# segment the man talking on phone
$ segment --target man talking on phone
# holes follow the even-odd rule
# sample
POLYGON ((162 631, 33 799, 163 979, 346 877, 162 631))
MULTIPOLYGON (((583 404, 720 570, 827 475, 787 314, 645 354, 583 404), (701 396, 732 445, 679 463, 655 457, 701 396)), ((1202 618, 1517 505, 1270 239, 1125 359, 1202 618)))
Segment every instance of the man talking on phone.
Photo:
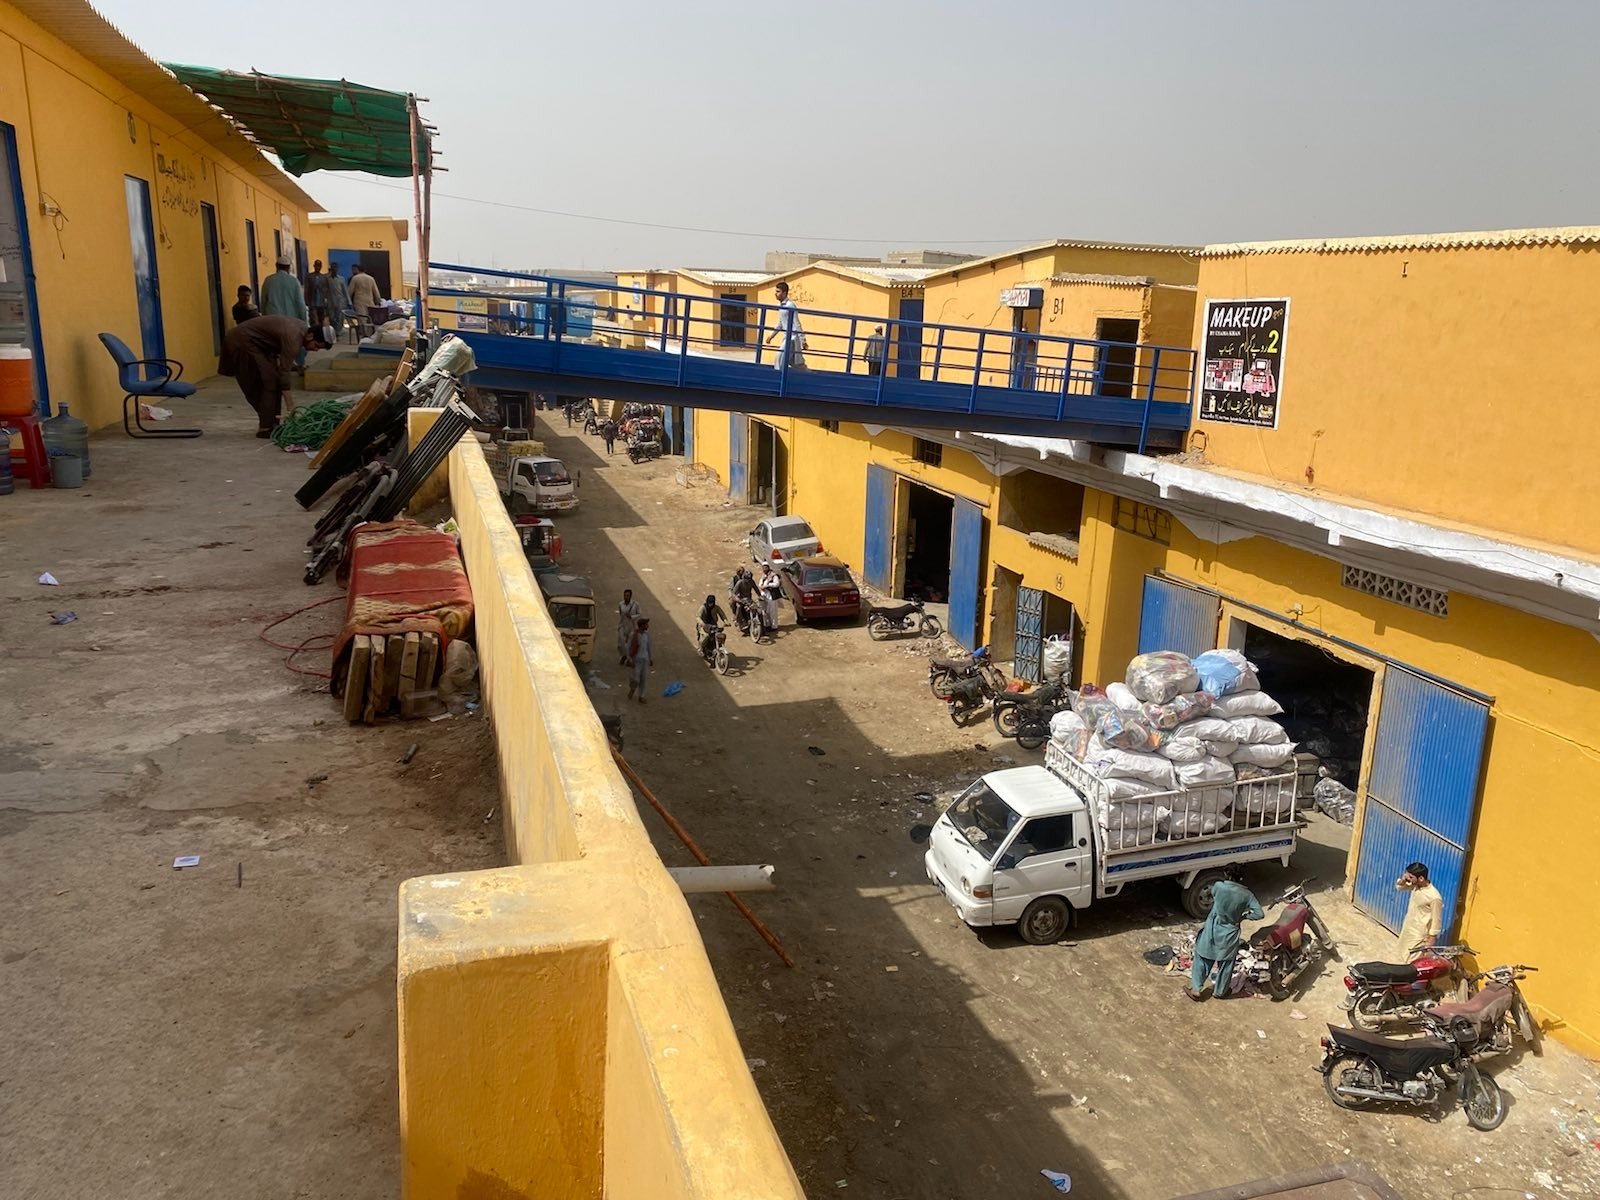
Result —
POLYGON ((1441 932, 1443 903, 1441 893, 1430 883, 1428 867, 1420 862, 1412 862, 1394 885, 1397 889, 1411 891, 1407 912, 1399 934, 1397 945, 1401 958, 1408 962, 1419 953, 1435 944, 1441 932))

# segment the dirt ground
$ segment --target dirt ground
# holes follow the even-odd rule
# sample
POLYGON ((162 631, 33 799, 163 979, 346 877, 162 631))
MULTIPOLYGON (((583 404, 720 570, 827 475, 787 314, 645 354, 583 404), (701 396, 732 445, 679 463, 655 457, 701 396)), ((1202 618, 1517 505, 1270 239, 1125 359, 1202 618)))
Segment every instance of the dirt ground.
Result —
MULTIPOLYGON (((93 475, 85 489, 0 496, 0 684, 9 705, 0 738, 0 996, 0 1195, 12 1200, 94 1197, 396 1197, 398 1190, 395 1002, 396 892, 400 880, 420 874, 500 865, 503 859, 491 747, 481 718, 348 728, 318 679, 291 673, 256 633, 273 618, 338 590, 302 585, 303 543, 313 520, 292 502, 306 463, 252 437, 254 420, 230 381, 216 381, 177 411, 207 428, 199 440, 136 444, 118 432, 93 439, 93 475), (199 854, 199 867, 174 871, 174 856, 199 854), (52 626, 50 612, 76 611, 77 621, 52 626), (61 586, 36 582, 47 569, 61 586)), ((341 606, 332 603, 279 628, 289 643, 335 628, 341 606)))
MULTIPOLYGON (((1489 1067, 1511 1095, 1511 1115, 1498 1133, 1473 1133, 1460 1111, 1345 1113, 1329 1104, 1315 1070, 1324 1021, 1340 1020, 1336 963, 1291 1001, 1188 1002, 1176 978, 1146 964, 1140 955, 1190 928, 1169 881, 1153 881, 1092 909, 1065 945, 1034 949, 1004 930, 974 934, 926 881, 912 827, 931 822, 952 791, 984 771, 1035 760, 982 723, 959 731, 927 690, 925 660, 911 644, 875 644, 861 627, 796 627, 786 606, 776 642, 756 649, 735 635, 736 670, 724 679, 700 663, 691 644, 694 613, 706 592, 722 596, 758 510, 729 507, 716 484, 680 485, 681 458, 635 466, 541 414, 535 435, 581 474, 582 509, 561 521, 568 568, 592 577, 603 614, 630 585, 654 621, 657 660, 648 705, 628 704, 604 615, 589 690, 600 711, 623 713, 628 758, 717 862, 776 864, 779 891, 750 898, 799 963, 787 970, 719 896, 691 901, 759 1087, 809 1195, 939 1199, 1051 1194, 1042 1167, 1072 1175, 1074 1196, 1154 1200, 1358 1156, 1410 1198, 1600 1195, 1600 1091, 1594 1070, 1560 1048, 1489 1067), (673 699, 660 694, 674 680, 686 685, 673 699)), ((1246 879, 1263 899, 1308 875, 1317 878, 1318 904, 1350 957, 1387 957, 1390 940, 1339 894, 1349 831, 1316 816, 1291 869, 1255 868, 1246 879)), ((669 866, 691 861, 660 821, 645 817, 669 866)))

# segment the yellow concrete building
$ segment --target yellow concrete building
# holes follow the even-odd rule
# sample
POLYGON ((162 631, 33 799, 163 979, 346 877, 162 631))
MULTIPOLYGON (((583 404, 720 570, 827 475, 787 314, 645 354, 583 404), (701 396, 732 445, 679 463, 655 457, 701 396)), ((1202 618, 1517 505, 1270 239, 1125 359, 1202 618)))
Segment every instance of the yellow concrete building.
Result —
POLYGON ((142 357, 180 359, 189 378, 212 375, 236 288, 266 278, 279 251, 303 258, 314 201, 211 108, 167 73, 81 0, 8 0, 0 4, 0 341, 29 345, 35 352, 36 392, 53 409, 63 403, 94 427, 119 419, 122 394, 112 361, 96 335, 113 332, 142 357))
POLYGON ((344 216, 329 214, 315 214, 310 219, 307 239, 310 258, 322 261, 327 268, 334 268, 348 280, 352 266, 359 263, 376 281, 381 295, 386 298, 402 298, 404 283, 401 246, 409 239, 409 223, 406 219, 383 216, 344 216))
MULTIPOLYGON (((1096 248, 1053 242, 934 272, 916 282, 928 323, 1129 342, 1135 376, 1156 344, 1199 350, 1195 427, 1187 453, 1165 459, 1056 439, 997 437, 703 412, 697 415, 693 455, 728 479, 736 496, 807 517, 824 543, 885 593, 953 594, 963 575, 978 594, 975 619, 952 632, 1033 674, 1041 636, 1072 639, 1074 679, 1110 682, 1142 648, 1237 646, 1259 663, 1264 687, 1316 715, 1309 745, 1359 800, 1348 859, 1322 865, 1374 920, 1370 951, 1383 953, 1404 909, 1391 881, 1413 857, 1429 862, 1460 934, 1481 951, 1480 965, 1519 960, 1544 967, 1526 990, 1548 1030, 1590 1053, 1600 1053, 1600 967, 1563 949, 1571 913, 1587 909, 1600 823, 1590 799, 1600 785, 1600 547, 1583 481, 1597 449, 1592 422, 1546 434, 1577 404, 1595 345, 1585 323, 1599 229, 1565 229, 1191 248, 1096 248), (977 550, 959 545, 964 512, 977 550)), ((889 316, 881 290, 820 264, 791 274, 801 307, 889 316)), ((809 367, 842 370, 843 360, 812 354, 814 317, 805 316, 809 367)), ((961 363, 961 341, 945 332, 943 361, 961 363)), ((931 346, 908 348, 931 375, 931 346)))

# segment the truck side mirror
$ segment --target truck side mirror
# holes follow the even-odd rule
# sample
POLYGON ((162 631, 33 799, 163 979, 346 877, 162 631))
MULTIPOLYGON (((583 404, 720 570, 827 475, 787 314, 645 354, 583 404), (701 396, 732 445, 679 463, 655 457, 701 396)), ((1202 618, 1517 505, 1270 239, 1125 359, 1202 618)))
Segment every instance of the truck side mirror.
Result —
POLYGON ((1017 865, 1017 860, 1015 856, 1010 854, 1004 854, 998 860, 997 864, 997 869, 1004 870, 1014 869, 1017 865))

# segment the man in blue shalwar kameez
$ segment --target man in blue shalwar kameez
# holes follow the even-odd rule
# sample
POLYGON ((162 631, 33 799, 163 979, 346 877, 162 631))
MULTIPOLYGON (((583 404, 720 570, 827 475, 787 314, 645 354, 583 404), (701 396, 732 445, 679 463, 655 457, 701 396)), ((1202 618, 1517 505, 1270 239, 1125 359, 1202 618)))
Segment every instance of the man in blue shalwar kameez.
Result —
POLYGON ((1265 915, 1254 895, 1238 882, 1225 878, 1213 886, 1210 913, 1195 942, 1190 986, 1184 990, 1191 1000, 1200 1001, 1205 998, 1203 991, 1210 976, 1216 971, 1212 995, 1227 997, 1241 934, 1240 925, 1243 919, 1261 920, 1265 915))

